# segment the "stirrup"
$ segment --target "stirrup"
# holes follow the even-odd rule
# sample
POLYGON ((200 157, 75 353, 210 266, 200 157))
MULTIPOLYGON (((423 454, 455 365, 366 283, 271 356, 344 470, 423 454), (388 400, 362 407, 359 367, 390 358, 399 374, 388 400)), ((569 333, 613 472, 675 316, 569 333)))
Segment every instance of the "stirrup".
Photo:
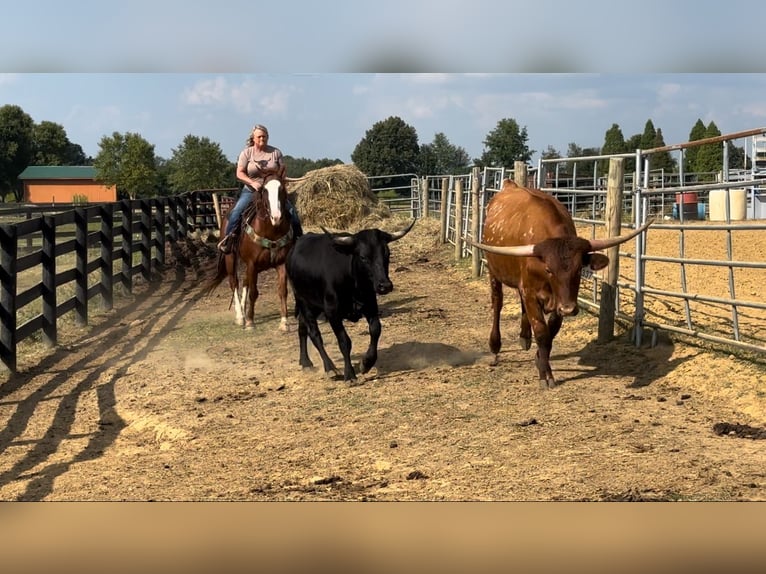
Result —
POLYGON ((217 245, 218 250, 225 254, 229 254, 232 250, 233 236, 232 234, 227 234, 221 239, 217 245))

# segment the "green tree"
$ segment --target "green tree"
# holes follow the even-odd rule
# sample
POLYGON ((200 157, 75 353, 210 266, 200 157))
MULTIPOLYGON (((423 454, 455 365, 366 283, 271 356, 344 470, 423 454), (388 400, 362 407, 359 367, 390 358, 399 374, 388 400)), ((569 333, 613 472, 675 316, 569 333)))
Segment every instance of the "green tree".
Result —
MULTIPOLYGON (((625 152, 632 152, 638 149, 644 149, 641 142, 642 140, 643 134, 634 134, 625 140, 624 149, 625 152)), ((635 171, 635 157, 625 158, 624 165, 624 173, 631 173, 635 171)))
POLYGON ((209 138, 190 135, 186 135, 180 145, 172 151, 172 156, 167 162, 167 178, 171 193, 179 193, 189 191, 205 189, 215 189, 236 187, 235 169, 231 162, 227 159, 218 143, 212 142, 209 138))
MULTIPOLYGON (((583 160, 575 162, 567 162, 566 174, 560 172, 560 176, 565 175, 571 176, 576 175, 577 179, 588 178, 593 179, 596 160, 583 160)), ((568 143, 567 158, 585 157, 596 156, 601 154, 600 148, 583 148, 573 142, 568 143)))
MULTIPOLYGON (((551 162, 542 164, 542 168, 544 175, 544 182, 543 186, 546 187, 552 186, 555 177, 557 165, 560 173, 566 170, 567 164, 566 162, 551 162)), ((541 153, 541 159, 546 160, 558 159, 562 157, 559 151, 555 149, 552 145, 548 145, 541 153)))
MULTIPOLYGON (((652 154, 650 161, 650 165, 651 169, 662 169, 666 173, 677 173, 677 160, 672 156, 670 151, 663 151, 652 154)), ((654 140, 650 147, 655 148, 664 147, 667 145, 664 139, 661 128, 657 128, 654 140)))
POLYGON ((318 160, 314 160, 306 158, 296 158, 285 154, 284 158, 286 169, 286 173, 288 177, 295 178, 303 177, 307 172, 335 165, 340 165, 344 164, 343 160, 324 158, 318 160))
POLYGON ((32 165, 88 165, 88 159, 79 145, 72 143, 69 139, 63 126, 52 121, 43 121, 34 125, 33 134, 34 156, 32 165))
POLYGON ((452 174, 463 173, 469 169, 471 161, 470 157, 463 148, 451 144, 444 133, 438 132, 431 143, 421 146, 420 153, 420 170, 421 174, 452 174))
POLYGON ((644 130, 640 137, 639 145, 638 147, 643 150, 651 149, 654 145, 656 139, 657 131, 651 119, 648 119, 645 125, 644 130))
MULTIPOLYGON (((684 151, 684 173, 690 173, 696 171, 696 160, 699 150, 699 145, 694 147, 686 148, 684 151)), ((689 142, 696 141, 704 138, 706 130, 705 126, 701 119, 698 119, 690 131, 688 139, 689 142)))
MULTIPOLYGON (((623 133, 618 124, 614 123, 605 133, 604 143, 601 150, 602 155, 607 155, 624 153, 628 150, 623 133)), ((608 174, 608 161, 600 161, 598 169, 599 176, 608 174)), ((627 161, 624 169, 626 173, 635 169, 635 160, 627 161), (632 161, 632 166, 630 165, 632 161)))
POLYGON ((5 105, 0 108, 0 199, 4 200, 8 192, 13 192, 17 202, 22 200, 22 188, 17 179, 19 174, 31 164, 34 154, 33 134, 34 128, 34 120, 17 105, 5 105))
POLYGON ((397 116, 392 116, 374 124, 368 131, 352 152, 351 158, 356 167, 368 176, 377 176, 395 174, 415 173, 418 168, 420 149, 416 130, 397 116))
POLYGON ((734 145, 732 141, 727 141, 728 155, 728 167, 731 169, 750 169, 751 165, 750 158, 746 156, 744 147, 734 145))
POLYGON ((477 163, 482 167, 503 167, 512 168, 515 161, 521 161, 528 162, 535 152, 528 147, 528 135, 526 126, 521 128, 515 119, 505 118, 499 121, 494 130, 488 133, 484 141, 485 150, 477 163))
MULTIPOLYGON (((720 142, 706 144, 699 146, 694 165, 694 171, 698 173, 714 172, 716 173, 722 170, 723 164, 723 144, 720 142)), ((704 138, 709 138, 722 135, 715 122, 711 121, 705 129, 704 138)), ((713 179, 709 177, 706 179, 713 179)))
POLYGON ((157 192, 156 185, 158 174, 154 147, 138 134, 128 132, 124 135, 114 131, 111 137, 103 136, 99 143, 100 150, 94 161, 94 166, 97 179, 107 185, 116 185, 119 194, 127 195, 130 199, 155 196, 157 192))

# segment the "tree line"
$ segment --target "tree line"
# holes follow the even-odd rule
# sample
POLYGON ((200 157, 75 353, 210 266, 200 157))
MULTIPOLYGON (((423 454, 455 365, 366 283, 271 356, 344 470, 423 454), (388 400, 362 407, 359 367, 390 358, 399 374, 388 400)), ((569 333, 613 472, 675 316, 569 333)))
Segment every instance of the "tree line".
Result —
MULTIPOLYGON (((70 141, 63 126, 46 120, 37 123, 17 105, 5 105, 0 108, 0 202, 12 195, 16 201, 22 201, 22 186, 17 176, 28 166, 93 165, 98 181, 116 186, 119 196, 132 198, 171 195, 190 190, 235 188, 239 185, 235 178, 236 164, 227 159, 218 143, 206 137, 187 134, 169 158, 156 156, 153 145, 139 134, 114 132, 101 138, 96 158, 85 155, 81 146, 70 141)), ((352 162, 369 177, 399 174, 432 175, 465 173, 473 167, 512 167, 515 161, 529 162, 535 151, 529 148, 527 128, 512 118, 502 118, 483 140, 484 149, 480 157, 472 159, 464 148, 451 143, 443 132, 438 132, 430 143, 419 144, 417 130, 396 115, 372 124, 351 153, 352 162)), ((602 147, 583 147, 572 141, 564 156, 550 145, 540 154, 543 159, 569 158, 631 152, 666 146, 662 133, 649 118, 642 132, 626 137, 618 124, 614 123, 606 130, 602 147)), ((723 152, 721 144, 708 144, 686 150, 683 169, 685 173, 716 172, 722 168, 723 152)), ((344 163, 339 159, 324 158, 316 160, 285 155, 288 176, 299 177, 312 170, 344 163)), ((689 132, 689 142, 722 135, 714 122, 704 123, 699 118, 689 132)), ((668 151, 652 154, 650 169, 662 169, 672 173, 678 172, 677 160, 668 151)), ((729 168, 748 167, 749 161, 743 149, 728 142, 729 168)), ((578 162, 577 173, 604 175, 608 167, 607 162, 578 162)), ((625 161, 625 171, 634 171, 635 159, 625 161)), ((560 168, 565 174, 570 168, 568 162, 561 162, 560 168)))

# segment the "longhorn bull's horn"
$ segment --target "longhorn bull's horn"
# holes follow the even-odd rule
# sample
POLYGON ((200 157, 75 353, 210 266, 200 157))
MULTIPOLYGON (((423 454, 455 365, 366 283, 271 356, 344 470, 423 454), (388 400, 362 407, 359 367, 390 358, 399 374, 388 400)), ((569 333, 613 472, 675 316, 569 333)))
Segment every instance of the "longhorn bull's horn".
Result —
POLYGON ((390 238, 387 240, 390 242, 395 241, 403 237, 411 230, 415 223, 417 219, 413 219, 409 225, 404 229, 394 233, 389 234, 390 238))
POLYGON ((296 178, 290 177, 285 177, 285 181, 290 183, 295 182, 299 182, 308 179, 308 176, 305 176, 296 178))
POLYGON ((648 228, 653 223, 652 219, 640 227, 636 229, 627 235, 604 239, 594 239, 590 240, 590 252, 598 251, 610 248, 625 242, 636 236, 648 228))
POLYGON ((532 256, 535 245, 534 244, 511 246, 492 246, 477 242, 473 242, 470 238, 466 238, 466 241, 470 244, 490 253, 521 257, 532 256))

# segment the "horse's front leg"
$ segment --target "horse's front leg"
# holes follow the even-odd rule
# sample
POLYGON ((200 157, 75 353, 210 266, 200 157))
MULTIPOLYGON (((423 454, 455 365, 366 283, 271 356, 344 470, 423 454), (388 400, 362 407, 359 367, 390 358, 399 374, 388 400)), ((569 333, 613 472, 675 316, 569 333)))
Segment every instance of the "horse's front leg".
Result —
POLYGON ((280 301, 280 311, 281 317, 279 330, 284 332, 288 331, 288 319, 287 315, 288 309, 287 305, 288 291, 286 268, 284 262, 276 267, 278 282, 278 294, 280 301))
POLYGON ((244 302, 240 295, 240 286, 237 271, 237 261, 234 255, 231 254, 226 256, 225 262, 229 286, 232 292, 235 317, 235 324, 239 326, 244 326, 244 302))
POLYGON ((255 304, 259 296, 259 292, 257 284, 257 272, 254 272, 249 287, 248 297, 246 302, 245 323, 245 329, 249 330, 254 328, 254 310, 255 304))

